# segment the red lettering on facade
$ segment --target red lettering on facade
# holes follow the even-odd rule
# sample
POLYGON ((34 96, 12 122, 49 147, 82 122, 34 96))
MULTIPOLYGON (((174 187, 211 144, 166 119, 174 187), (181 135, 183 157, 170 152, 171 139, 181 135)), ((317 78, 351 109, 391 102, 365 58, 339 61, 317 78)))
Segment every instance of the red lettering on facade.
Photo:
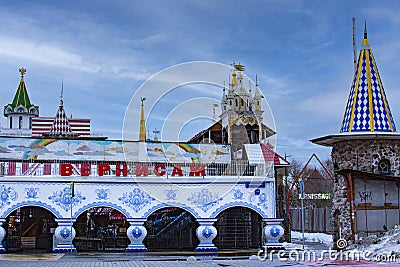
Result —
POLYGON ((91 172, 91 164, 84 163, 86 164, 81 164, 81 176, 89 176, 91 172))
POLYGON ((148 165, 146 164, 141 165, 137 164, 136 167, 136 176, 141 176, 143 173, 143 176, 148 176, 148 165))
POLYGON ((174 168, 172 172, 172 176, 177 176, 175 175, 182 176, 183 176, 182 170, 180 165, 179 164, 175 164, 177 165, 174 165, 174 168))
POLYGON ((189 176, 206 176, 205 169, 205 165, 193 164, 191 164, 190 167, 190 171, 189 176))
POLYGON ((128 168, 127 164, 123 164, 123 165, 116 165, 116 176, 121 176, 121 172, 124 177, 128 176, 128 168), (122 166, 122 168, 120 167, 122 166))
POLYGON ((164 176, 166 172, 166 170, 165 172, 166 169, 165 165, 161 164, 157 164, 156 166, 155 164, 154 171, 155 175, 158 176, 164 176))
POLYGON ((110 165, 108 164, 99 164, 98 167, 98 175, 100 176, 104 176, 105 173, 110 171, 110 165))
POLYGON ((73 173, 73 168, 72 164, 60 164, 60 170, 61 176, 71 176, 73 173))

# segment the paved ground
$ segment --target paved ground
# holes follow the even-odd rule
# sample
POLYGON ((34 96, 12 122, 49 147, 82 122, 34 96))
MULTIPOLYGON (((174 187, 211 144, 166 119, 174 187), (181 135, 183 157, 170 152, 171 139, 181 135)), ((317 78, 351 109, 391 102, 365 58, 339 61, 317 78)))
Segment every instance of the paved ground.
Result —
POLYGON ((287 250, 292 255, 286 254, 278 259, 279 255, 275 255, 272 259, 268 258, 262 261, 263 254, 260 254, 260 258, 256 255, 258 251, 246 251, 222 252, 218 255, 210 256, 204 256, 194 255, 190 252, 165 253, 148 253, 140 255, 129 253, 75 253, 71 254, 37 253, 0 254, 0 267, 9 267, 13 266, 24 267, 122 267, 138 266, 163 267, 197 266, 201 267, 206 266, 218 267, 283 266, 310 266, 314 267, 331 266, 354 266, 358 267, 365 266, 369 267, 380 266, 400 266, 400 262, 394 263, 391 258, 386 260, 389 262, 378 262, 361 260, 351 261, 330 258, 325 254, 323 259, 319 258, 322 250, 327 248, 325 246, 317 243, 307 243, 305 249, 319 251, 315 259, 307 260, 307 255, 303 260, 301 257, 303 251, 301 244, 291 244, 287 246, 287 250), (249 255, 252 255, 249 260, 249 255))
POLYGON ((46 254, 47 256, 31 254, 20 257, 13 255, 7 254, 11 256, 2 256, 0 260, 0 266, 37 267, 123 267, 134 266, 169 267, 192 266, 197 266, 201 267, 205 266, 222 267, 277 266, 355 266, 359 267, 364 266, 370 267, 377 266, 400 266, 400 263, 378 263, 361 261, 359 262, 337 261, 328 260, 320 261, 300 261, 302 262, 270 260, 262 261, 255 259, 251 260, 242 258, 220 259, 217 258, 212 260, 199 259, 195 261, 187 257, 181 257, 167 256, 161 257, 137 256, 122 254, 97 254, 83 255, 79 254, 71 255, 67 254, 61 255, 46 254))

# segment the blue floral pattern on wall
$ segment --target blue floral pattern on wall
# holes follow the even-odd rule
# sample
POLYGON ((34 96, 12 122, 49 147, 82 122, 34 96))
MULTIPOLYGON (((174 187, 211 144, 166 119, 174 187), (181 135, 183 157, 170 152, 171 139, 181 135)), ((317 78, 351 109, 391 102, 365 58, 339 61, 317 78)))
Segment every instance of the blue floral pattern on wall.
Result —
POLYGON ((215 206, 218 202, 222 200, 224 198, 219 198, 217 193, 210 192, 207 188, 203 188, 200 192, 194 193, 191 194, 193 195, 187 199, 194 205, 200 208, 205 212, 207 212, 211 207, 215 206))
POLYGON ((176 190, 170 189, 169 190, 165 190, 165 196, 167 200, 176 200, 177 194, 176 195, 176 190))
POLYGON ((266 193, 263 193, 259 195, 259 203, 258 201, 257 205, 262 206, 266 209, 268 208, 268 199, 266 193))
POLYGON ((84 200, 87 198, 83 196, 82 197, 81 192, 75 192, 75 194, 73 198, 69 197, 71 196, 71 189, 68 185, 68 187, 63 188, 63 190, 53 192, 53 195, 48 197, 48 199, 54 201, 52 202, 59 206, 66 211, 68 211, 71 209, 71 205, 75 206, 79 204, 84 200))
POLYGON ((106 200, 108 199, 108 195, 110 192, 110 190, 108 189, 96 189, 95 191, 96 195, 96 199, 99 200, 106 200))
POLYGON ((264 208, 264 209, 268 209, 269 200, 267 194, 265 193, 261 193, 260 195, 252 194, 249 198, 250 202, 253 202, 258 201, 257 204, 257 206, 260 206, 264 208))
POLYGON ((243 191, 242 193, 240 189, 234 189, 233 192, 233 198, 236 200, 242 200, 243 198, 243 191))
POLYGON ((26 196, 26 198, 30 199, 34 199, 38 198, 39 188, 35 188, 31 187, 32 188, 25 188, 26 196))
POLYGON ((9 205, 10 203, 10 201, 14 201, 18 198, 18 194, 17 193, 13 187, 7 187, 3 185, 1 185, 0 188, 0 208, 1 208, 5 205, 9 205))
POLYGON ((147 205, 151 203, 151 202, 156 199, 152 197, 147 193, 138 188, 134 188, 131 192, 127 192, 123 193, 123 196, 118 198, 119 201, 133 209, 136 213, 137 212, 147 205))

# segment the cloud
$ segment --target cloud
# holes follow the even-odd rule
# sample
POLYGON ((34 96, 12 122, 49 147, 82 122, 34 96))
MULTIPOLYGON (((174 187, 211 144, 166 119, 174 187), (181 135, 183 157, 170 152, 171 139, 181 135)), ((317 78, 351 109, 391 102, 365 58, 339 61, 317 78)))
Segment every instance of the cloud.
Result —
POLYGON ((95 73, 100 71, 101 69, 98 65, 86 63, 80 56, 69 52, 59 47, 43 44, 36 42, 32 42, 32 40, 17 38, 1 35, 0 36, 0 55, 10 57, 37 62, 42 64, 53 65, 60 67, 66 67, 86 72, 95 73))

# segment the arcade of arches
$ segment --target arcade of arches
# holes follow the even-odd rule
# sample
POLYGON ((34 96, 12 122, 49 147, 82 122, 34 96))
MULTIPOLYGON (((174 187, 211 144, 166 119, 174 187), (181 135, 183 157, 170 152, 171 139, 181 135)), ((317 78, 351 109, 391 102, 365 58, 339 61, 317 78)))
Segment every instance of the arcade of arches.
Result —
MULTIPOLYGON (((122 251, 126 249, 130 242, 126 234, 129 224, 123 214, 113 208, 105 207, 98 207, 89 209, 81 214, 73 224, 76 234, 73 242, 78 251, 122 251)), ((149 215, 144 225, 147 231, 147 235, 143 242, 149 251, 166 250, 182 250, 193 251, 199 243, 196 233, 199 224, 191 213, 175 207, 161 208, 149 215)), ((54 215, 43 207, 21 207, 13 212, 6 218, 6 236, 5 240, 7 251, 11 252, 32 250, 53 251, 53 233, 57 226, 54 215)), ((218 233, 213 242, 220 249, 244 249, 261 247, 262 219, 260 215, 251 209, 243 207, 234 207, 223 211, 218 215, 215 223, 218 233)))

